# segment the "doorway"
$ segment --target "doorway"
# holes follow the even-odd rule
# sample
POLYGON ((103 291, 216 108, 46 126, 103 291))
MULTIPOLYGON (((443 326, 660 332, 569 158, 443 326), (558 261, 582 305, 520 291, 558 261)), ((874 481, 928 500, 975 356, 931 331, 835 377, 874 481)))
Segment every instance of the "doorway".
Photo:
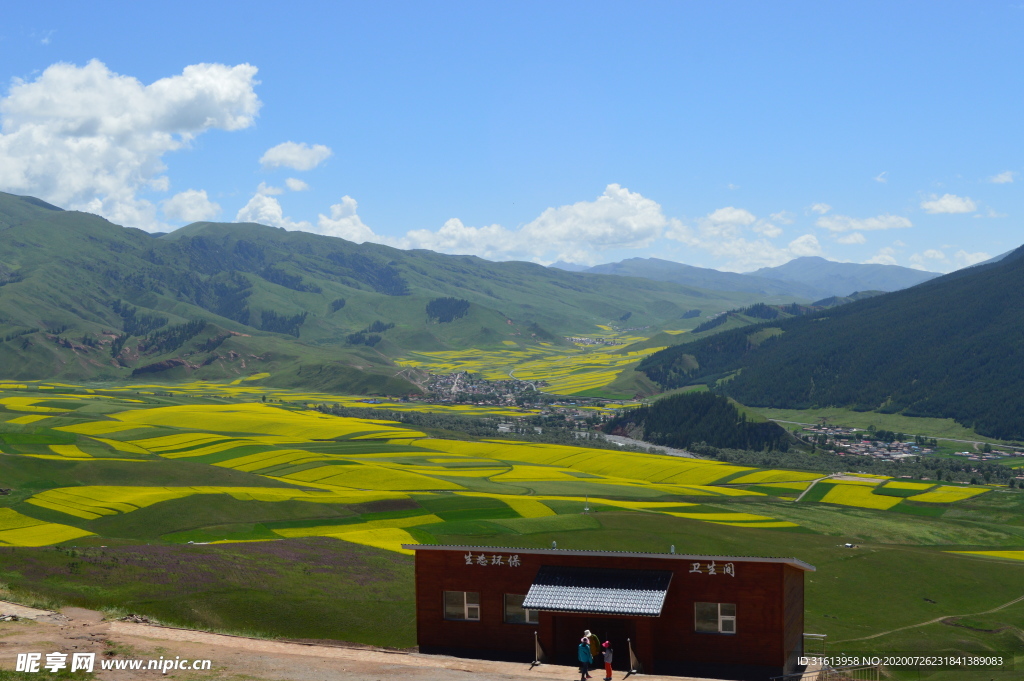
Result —
MULTIPOLYGON (((577 648, 584 631, 588 629, 598 636, 601 641, 610 641, 614 650, 613 669, 628 669, 629 663, 627 639, 635 640, 635 624, 631 619, 596 615, 575 614, 571 615, 554 615, 553 628, 555 637, 553 657, 557 664, 577 666, 577 648)), ((603 661, 595 661, 595 666, 602 667, 603 661)))

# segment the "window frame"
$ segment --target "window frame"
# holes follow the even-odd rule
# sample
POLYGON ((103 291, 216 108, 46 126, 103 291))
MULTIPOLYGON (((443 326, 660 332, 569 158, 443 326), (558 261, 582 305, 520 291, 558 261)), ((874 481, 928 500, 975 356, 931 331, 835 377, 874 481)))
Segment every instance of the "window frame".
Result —
POLYGON ((694 632, 700 634, 736 635, 737 631, 737 626, 736 603, 729 603, 694 602, 694 632), (715 605, 717 629, 716 631, 702 631, 699 627, 700 623, 698 617, 698 613, 700 605, 715 605), (723 611, 723 605, 732 610, 732 614, 725 614, 723 611), (726 630, 724 624, 731 624, 731 630, 726 630))
POLYGON ((479 622, 481 618, 480 593, 476 592, 454 591, 445 590, 442 592, 443 618, 447 621, 456 621, 479 622), (461 595, 462 612, 462 617, 455 617, 449 616, 448 601, 448 594, 457 594, 461 595), (469 596, 473 597, 472 601, 469 596))
POLYGON ((539 611, 522 607, 520 601, 519 609, 525 613, 525 619, 521 622, 509 621, 509 597, 517 597, 523 599, 527 596, 520 594, 513 594, 505 593, 503 597, 503 623, 515 625, 535 625, 539 624, 539 611))

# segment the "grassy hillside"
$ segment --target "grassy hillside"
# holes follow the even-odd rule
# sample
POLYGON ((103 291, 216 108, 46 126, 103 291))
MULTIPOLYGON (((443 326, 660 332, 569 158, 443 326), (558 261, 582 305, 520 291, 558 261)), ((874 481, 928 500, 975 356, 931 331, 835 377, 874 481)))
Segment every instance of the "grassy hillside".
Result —
MULTIPOLYGON (((964 651, 1024 654, 1014 633, 1024 625, 1024 610, 1013 606, 978 616, 1019 597, 1024 567, 1024 492, 995 486, 974 486, 851 475, 817 482, 799 503, 794 500, 821 474, 611 450, 491 439, 443 440, 397 422, 320 414, 302 407, 311 400, 371 407, 353 397, 268 389, 245 381, 122 388, 43 383, 0 383, 0 478, 11 493, 0 497, 0 547, 5 597, 141 613, 174 624, 296 638, 330 638, 403 647, 414 643, 412 565, 401 543, 525 546, 664 552, 672 544, 679 552, 736 555, 793 555, 818 567, 807 579, 807 630, 829 634, 830 651, 964 651), (951 617, 948 623, 925 624, 940 617, 951 617)), ((393 407, 510 419, 519 412, 501 407, 443 407, 406 402, 393 407)))
POLYGON ((753 300, 752 294, 713 292, 645 279, 572 273, 523 262, 492 263, 475 257, 402 250, 250 224, 197 223, 160 237, 115 225, 94 215, 64 211, 30 198, 0 193, 0 235, 6 247, 0 255, 0 363, 9 379, 181 380, 186 377, 217 379, 270 371, 278 384, 389 393, 414 390, 415 373, 395 366, 391 360, 411 352, 549 344, 571 347, 563 337, 599 331, 598 326, 629 320, 631 329, 683 328, 694 321, 680 318, 695 307, 714 313, 753 300), (461 314, 445 319, 429 315, 426 306, 442 297, 459 300, 461 314))
POLYGON ((677 387, 693 383, 720 383, 726 393, 744 404, 759 407, 797 409, 839 407, 934 418, 949 418, 986 436, 1004 439, 1024 439, 1024 408, 1019 388, 1024 372, 1020 338, 1024 337, 1024 303, 1018 293, 1024 285, 1024 252, 1020 249, 1000 262, 956 272, 908 289, 851 303, 814 314, 732 330, 658 352, 645 359, 639 368, 663 387, 677 387), (771 338, 758 338, 759 332, 774 327, 771 338))

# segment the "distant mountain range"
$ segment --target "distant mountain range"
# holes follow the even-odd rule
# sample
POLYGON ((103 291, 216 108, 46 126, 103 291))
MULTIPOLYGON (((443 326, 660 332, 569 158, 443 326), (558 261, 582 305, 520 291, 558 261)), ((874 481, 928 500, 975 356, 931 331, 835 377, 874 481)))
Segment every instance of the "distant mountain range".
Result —
POLYGON ((891 292, 911 287, 941 275, 894 265, 844 263, 830 261, 820 257, 809 256, 797 258, 781 266, 756 270, 751 275, 810 286, 834 296, 846 297, 855 292, 872 290, 891 292))
POLYGON ((839 263, 816 257, 800 257, 780 266, 742 274, 692 266, 656 258, 633 258, 588 268, 561 262, 555 263, 550 267, 583 272, 639 277, 713 290, 739 292, 813 300, 831 297, 846 297, 858 291, 894 291, 909 287, 938 276, 939 274, 890 265, 839 263))
POLYGON ((526 262, 492 262, 471 256, 451 256, 424 250, 405 251, 371 243, 358 245, 341 239, 250 224, 196 223, 161 236, 115 225, 95 215, 62 210, 37 199, 0 194, 0 379, 141 380, 238 377, 269 371, 274 385, 399 394, 416 389, 417 371, 393 365, 392 360, 414 350, 504 349, 566 343, 563 336, 596 334, 598 324, 663 329, 685 329, 718 312, 758 302, 763 297, 739 292, 719 292, 646 279, 566 272, 526 262))
POLYGON ((991 437, 1024 440, 1024 399, 1020 390, 1024 379, 1024 303, 1024 250, 1023 246, 996 262, 966 268, 901 291, 863 299, 808 315, 759 323, 729 330, 655 353, 643 361, 638 369, 665 389, 705 383, 749 406, 803 409, 836 406, 918 416, 949 418, 991 437))

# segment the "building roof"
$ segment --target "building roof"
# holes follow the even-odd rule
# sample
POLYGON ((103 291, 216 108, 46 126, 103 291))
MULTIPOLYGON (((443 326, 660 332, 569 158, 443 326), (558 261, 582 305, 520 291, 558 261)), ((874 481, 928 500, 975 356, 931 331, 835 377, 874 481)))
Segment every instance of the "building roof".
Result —
POLYGON ((679 554, 640 552, 552 549, 511 547, 505 546, 435 545, 413 544, 403 544, 402 548, 413 551, 430 550, 441 550, 445 551, 511 553, 522 555, 580 556, 603 557, 626 557, 664 559, 671 559, 685 561, 702 561, 776 563, 786 564, 804 571, 816 571, 815 566, 793 557, 729 556, 725 555, 679 554))
POLYGON ((672 575, 672 571, 619 569, 555 566, 544 565, 540 568, 523 602, 523 607, 532 610, 642 616, 660 616, 672 575))

